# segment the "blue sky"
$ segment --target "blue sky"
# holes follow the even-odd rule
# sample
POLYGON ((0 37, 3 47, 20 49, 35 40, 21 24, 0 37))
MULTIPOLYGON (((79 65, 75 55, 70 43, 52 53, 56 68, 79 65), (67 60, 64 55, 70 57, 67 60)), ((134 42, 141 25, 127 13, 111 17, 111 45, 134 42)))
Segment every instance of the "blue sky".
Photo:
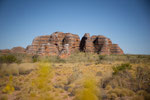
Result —
POLYGON ((125 53, 132 54, 150 54, 150 0, 0 0, 0 49, 10 49, 16 46, 21 46, 25 47, 32 43, 33 38, 40 35, 47 35, 52 33, 56 31, 66 32, 70 32, 74 34, 78 34, 81 38, 85 33, 89 33, 92 35, 103 35, 110 38, 113 43, 117 43, 123 49, 125 53))

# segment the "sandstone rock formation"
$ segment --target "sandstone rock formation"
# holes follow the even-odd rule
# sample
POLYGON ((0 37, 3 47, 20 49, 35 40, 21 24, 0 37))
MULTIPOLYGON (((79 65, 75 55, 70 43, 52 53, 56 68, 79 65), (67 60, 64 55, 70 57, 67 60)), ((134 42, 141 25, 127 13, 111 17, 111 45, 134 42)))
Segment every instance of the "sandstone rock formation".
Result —
POLYGON ((81 40, 80 46, 80 50, 86 52, 94 52, 104 55, 108 54, 106 55, 113 54, 123 54, 123 52, 121 48, 116 44, 112 44, 112 41, 108 38, 104 36, 100 35, 96 36, 95 35, 91 37, 90 37, 89 33, 87 34, 86 32, 85 34, 81 40))
POLYGON ((25 49, 22 47, 14 47, 11 49, 11 53, 25 53, 25 49))
POLYGON ((79 50, 85 52, 93 52, 98 53, 103 55, 104 54, 108 54, 106 55, 113 54, 123 54, 123 52, 121 48, 116 44, 112 44, 112 41, 108 38, 104 36, 100 35, 96 36, 95 35, 91 37, 89 33, 84 33, 86 34, 82 37, 81 42, 79 36, 74 34, 68 33, 58 32, 54 32, 54 33, 50 35, 36 37, 33 41, 31 46, 30 44, 26 49, 26 52, 30 54, 47 55, 59 55, 66 56, 64 55, 69 54, 79 50))
POLYGON ((11 49, 6 49, 0 50, 0 53, 4 54, 13 53, 25 53, 25 49, 22 47, 14 47, 11 49))
POLYGON ((1 51, 0 49, 0 53, 5 54, 11 53, 11 50, 7 49, 2 49, 1 51))
POLYGON ((33 40, 32 45, 30 45, 26 48, 26 52, 30 54, 48 55, 58 55, 69 54, 71 53, 79 50, 80 39, 78 35, 72 34, 70 33, 56 32, 50 35, 45 36, 41 36, 37 37, 33 40))
POLYGON ((58 32, 54 32, 54 33, 50 35, 40 36, 36 37, 32 42, 32 44, 27 46, 26 49, 25 49, 21 47, 15 47, 10 50, 9 49, 1 50, 0 49, 0 53, 24 53, 36 55, 57 55, 63 58, 64 58, 72 53, 77 51, 86 52, 94 52, 102 55, 119 54, 123 54, 123 50, 117 45, 119 44, 112 44, 112 41, 108 38, 104 36, 100 35, 95 35, 90 37, 90 34, 88 33, 84 33, 86 34, 82 37, 81 42, 79 36, 75 34, 69 33, 58 32))
POLYGON ((85 34, 82 38, 80 44, 80 51, 89 52, 96 52, 94 51, 94 47, 93 43, 92 38, 91 38, 89 33, 85 33, 85 34))
POLYGON ((111 54, 123 54, 123 50, 117 45, 119 44, 112 44, 111 49, 110 47, 111 54))

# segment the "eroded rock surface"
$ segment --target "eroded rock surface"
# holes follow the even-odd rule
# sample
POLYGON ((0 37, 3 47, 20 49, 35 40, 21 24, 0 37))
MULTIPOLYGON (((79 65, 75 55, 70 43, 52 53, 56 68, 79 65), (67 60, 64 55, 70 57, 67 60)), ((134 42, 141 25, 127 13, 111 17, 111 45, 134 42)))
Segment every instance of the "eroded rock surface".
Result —
POLYGON ((75 34, 69 33, 57 32, 55 32, 50 35, 40 36, 39 36, 33 39, 32 44, 27 46, 26 49, 25 49, 21 47, 15 47, 10 50, 6 49, 4 50, 0 50, 1 53, 24 53, 36 55, 55 55, 62 56, 62 58, 64 58, 68 55, 69 55, 74 52, 78 51, 85 52, 93 52, 104 55, 117 54, 123 54, 123 50, 117 45, 119 44, 113 44, 111 40, 108 38, 104 36, 100 35, 95 36, 97 35, 90 36, 90 34, 88 33, 84 33, 86 34, 82 37, 81 42, 79 36, 75 34))
POLYGON ((90 34, 89 33, 85 33, 85 34, 81 40, 80 46, 80 50, 86 52, 95 52, 103 55, 107 54, 105 55, 114 54, 123 54, 123 50, 117 45, 119 44, 112 44, 112 41, 108 38, 104 36, 100 35, 96 36, 95 35, 91 37, 90 38, 90 34))
POLYGON ((56 32, 50 35, 45 36, 41 36, 37 37, 33 40, 32 45, 28 46, 26 50, 27 53, 32 54, 48 55, 61 55, 68 54, 72 53, 76 51, 80 51, 79 50, 80 39, 79 36, 71 33, 56 32))

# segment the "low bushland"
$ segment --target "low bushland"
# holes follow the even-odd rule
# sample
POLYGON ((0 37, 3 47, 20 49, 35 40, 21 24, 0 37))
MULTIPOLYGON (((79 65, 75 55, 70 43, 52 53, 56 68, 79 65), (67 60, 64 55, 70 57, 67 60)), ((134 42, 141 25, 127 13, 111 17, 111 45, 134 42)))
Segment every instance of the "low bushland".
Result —
POLYGON ((128 54, 124 55, 99 55, 95 53, 89 53, 77 52, 72 54, 66 58, 63 59, 57 56, 43 56, 35 55, 19 54, 10 54, 0 55, 0 63, 28 63, 37 62, 45 60, 53 63, 76 63, 81 62, 85 63, 88 62, 92 62, 97 64, 104 63, 112 63, 118 61, 126 63, 136 64, 143 63, 148 63, 150 59, 150 56, 148 55, 126 55, 128 54))
POLYGON ((4 55, 0 56, 0 63, 12 63, 17 62, 17 58, 15 56, 11 55, 4 55))
POLYGON ((114 71, 112 76, 104 81, 102 87, 103 88, 107 91, 107 98, 113 100, 111 99, 115 100, 117 98, 128 97, 132 97, 134 99, 133 97, 137 98, 135 97, 137 96, 141 96, 146 100, 150 99, 150 95, 148 94, 150 91, 149 82, 150 84, 150 69, 147 67, 137 67, 133 70, 132 68, 131 70, 131 65, 129 64, 122 64, 118 66, 114 68, 115 67, 112 67, 114 71), (138 91, 142 91, 141 93, 138 91))
POLYGON ((100 91, 97 85, 96 79, 93 77, 89 76, 89 77, 84 78, 81 83, 82 84, 80 88, 76 90, 75 96, 74 100, 101 100, 100 91))
POLYGON ((29 96, 25 99, 32 100, 37 100, 35 99, 44 100, 54 100, 54 99, 53 95, 50 95, 49 92, 50 91, 52 90, 51 79, 53 75, 52 70, 51 64, 46 62, 41 62, 37 65, 39 66, 36 72, 37 74, 37 76, 33 79, 31 83, 31 87, 30 88, 32 89, 29 94, 29 96))
POLYGON ((0 100, 140 100, 149 100, 150 98, 150 56, 144 55, 101 55, 90 53, 77 52, 63 59, 57 56, 42 56, 34 55, 16 54, 12 54, 12 58, 7 55, 0 55, 1 59, 5 59, 0 62, 0 100), (18 64, 17 60, 21 61, 18 64))
POLYGON ((5 64, 1 64, 0 67, 0 76, 4 76, 7 75, 5 76, 14 75, 18 75, 27 74, 31 72, 32 70, 36 68, 35 64, 29 63, 25 63, 19 64, 15 63, 9 64, 3 63, 5 64))
POLYGON ((5 63, 9 64, 12 63, 19 63, 17 64, 22 63, 31 63, 32 61, 32 56, 31 55, 23 54, 0 54, 0 64, 5 63))
POLYGON ((123 71, 127 69, 131 69, 132 66, 128 63, 123 63, 123 64, 116 66, 113 67, 113 71, 115 71, 113 73, 114 75, 120 72, 121 71, 123 71))
POLYGON ((5 87, 2 91, 4 93, 9 93, 9 94, 13 92, 15 89, 13 85, 13 76, 11 75, 10 74, 8 82, 5 87))

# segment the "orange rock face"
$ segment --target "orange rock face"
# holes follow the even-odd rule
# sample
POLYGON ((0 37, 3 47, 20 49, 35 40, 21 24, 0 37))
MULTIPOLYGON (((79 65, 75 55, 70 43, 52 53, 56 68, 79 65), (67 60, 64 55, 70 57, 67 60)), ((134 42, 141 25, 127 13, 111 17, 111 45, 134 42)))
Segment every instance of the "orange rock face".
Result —
POLYGON ((86 32, 85 34, 81 40, 80 46, 80 50, 86 52, 95 52, 103 55, 116 54, 124 54, 122 49, 117 45, 119 44, 112 44, 112 41, 108 38, 104 36, 100 35, 96 36, 95 35, 91 37, 90 37, 89 33, 87 34, 86 32))
POLYGON ((47 55, 58 55, 63 58, 64 58, 68 55, 69 55, 74 52, 77 51, 89 52, 93 52, 98 53, 103 55, 108 54, 106 55, 113 54, 123 54, 123 50, 116 44, 112 44, 112 41, 108 38, 104 36, 100 35, 96 36, 95 35, 91 37, 89 33, 84 33, 86 34, 82 37, 81 42, 79 36, 71 33, 55 32, 53 34, 44 36, 39 36, 34 39, 31 45, 27 46, 26 51, 29 54, 47 55))
POLYGON ((86 34, 82 37, 81 42, 79 36, 75 34, 69 33, 58 32, 54 32, 54 33, 50 35, 40 36, 36 37, 32 42, 32 44, 27 46, 25 50, 23 47, 15 47, 10 50, 8 49, 0 50, 0 53, 5 53, 3 54, 12 53, 24 53, 36 55, 57 55, 61 57, 61 58, 65 58, 72 53, 77 51, 86 52, 94 52, 102 55, 119 54, 124 54, 122 49, 117 45, 119 44, 112 44, 112 41, 108 38, 104 36, 100 35, 96 36, 97 35, 94 35, 90 37, 90 34, 88 33, 84 33, 86 34))
POLYGON ((27 53, 32 54, 47 55, 62 55, 66 54, 64 55, 68 54, 69 55, 71 53, 79 50, 80 39, 78 35, 73 34, 69 33, 57 32, 53 33, 52 35, 42 36, 37 37, 33 40, 32 45, 28 46, 26 50, 27 53))
POLYGON ((110 49, 112 54, 123 54, 123 50, 117 45, 119 44, 112 44, 112 45, 110 49))
POLYGON ((85 34, 81 40, 80 45, 80 51, 89 52, 95 52, 95 51, 94 48, 95 50, 94 46, 92 38, 91 38, 89 33, 85 33, 85 34))

